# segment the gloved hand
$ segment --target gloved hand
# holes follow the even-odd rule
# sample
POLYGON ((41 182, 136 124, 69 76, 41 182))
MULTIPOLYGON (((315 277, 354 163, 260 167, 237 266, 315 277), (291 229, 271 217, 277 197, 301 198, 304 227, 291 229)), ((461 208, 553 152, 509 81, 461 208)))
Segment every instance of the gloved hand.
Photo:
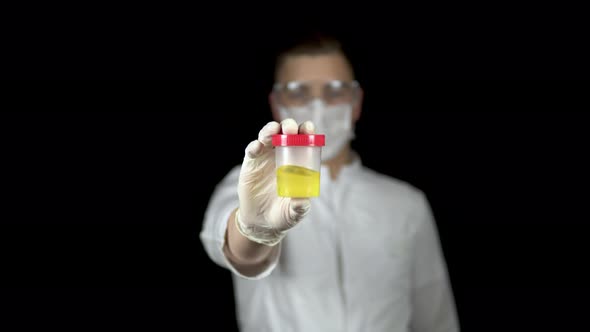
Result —
POLYGON ((310 200, 306 198, 295 198, 279 197, 277 193, 275 161, 275 152, 272 143, 272 134, 313 134, 315 129, 313 123, 309 121, 302 123, 299 127, 294 119, 286 119, 280 123, 276 122, 270 122, 261 129, 257 140, 253 141, 247 146, 240 173, 238 186, 239 206, 236 216, 237 227, 241 234, 255 242, 270 246, 274 246, 280 242, 288 230, 295 226, 308 214, 310 207, 310 200))

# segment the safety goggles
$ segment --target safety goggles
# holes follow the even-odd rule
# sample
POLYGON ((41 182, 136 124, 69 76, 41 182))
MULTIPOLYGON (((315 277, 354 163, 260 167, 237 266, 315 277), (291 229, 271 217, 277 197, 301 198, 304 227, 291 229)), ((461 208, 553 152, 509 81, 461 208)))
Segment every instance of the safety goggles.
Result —
POLYGON ((278 102, 282 105, 288 107, 303 106, 309 104, 314 98, 322 98, 326 104, 331 105, 346 103, 353 103, 357 100, 359 92, 359 83, 355 80, 351 81, 332 80, 328 81, 292 81, 284 83, 276 83, 273 87, 273 92, 278 102))

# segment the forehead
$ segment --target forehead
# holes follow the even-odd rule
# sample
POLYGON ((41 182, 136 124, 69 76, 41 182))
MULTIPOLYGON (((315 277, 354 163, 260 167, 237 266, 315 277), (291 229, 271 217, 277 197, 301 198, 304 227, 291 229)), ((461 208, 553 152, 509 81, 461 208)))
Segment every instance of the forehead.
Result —
POLYGON ((286 57, 277 73, 276 81, 283 83, 290 81, 306 81, 310 80, 323 81, 336 80, 349 81, 353 79, 351 67, 345 57, 339 53, 329 53, 331 54, 311 55, 293 55, 286 57))

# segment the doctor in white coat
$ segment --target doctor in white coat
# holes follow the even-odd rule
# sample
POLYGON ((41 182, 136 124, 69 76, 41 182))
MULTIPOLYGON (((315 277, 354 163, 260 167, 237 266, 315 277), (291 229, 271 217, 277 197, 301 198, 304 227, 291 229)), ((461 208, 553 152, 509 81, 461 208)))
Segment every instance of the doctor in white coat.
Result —
POLYGON ((246 332, 385 331, 452 332, 459 331, 459 323, 450 282, 433 215, 424 192, 410 184, 372 170, 363 165, 359 154, 349 145, 354 136, 354 125, 360 117, 363 92, 355 78, 352 66, 339 41, 329 36, 318 36, 300 42, 287 49, 277 57, 275 76, 276 83, 269 97, 274 120, 264 126, 246 148, 243 163, 233 168, 215 188, 206 211, 200 238, 207 253, 213 261, 231 271, 236 299, 236 314, 240 330, 246 332), (321 196, 308 199, 283 198, 276 195, 274 153, 270 136, 280 133, 321 133, 326 135, 326 146, 322 149, 321 196))

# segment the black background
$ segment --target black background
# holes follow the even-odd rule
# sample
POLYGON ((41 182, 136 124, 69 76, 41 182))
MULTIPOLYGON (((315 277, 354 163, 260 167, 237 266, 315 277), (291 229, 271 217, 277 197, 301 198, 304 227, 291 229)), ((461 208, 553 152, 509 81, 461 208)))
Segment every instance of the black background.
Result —
MULTIPOLYGON (((223 331, 236 329, 230 273, 209 261, 198 238, 204 211, 213 187, 242 157, 244 148, 270 118, 267 102, 273 48, 286 30, 272 21, 263 29, 245 25, 246 18, 222 31, 227 21, 215 23, 218 29, 195 31, 194 20, 157 19, 137 14, 127 26, 123 12, 115 26, 80 15, 75 20, 48 25, 52 29, 22 28, 13 45, 28 45, 11 51, 4 77, 51 79, 143 79, 134 80, 8 82, 3 89, 4 103, 0 126, 2 154, 2 218, 0 224, 2 324, 17 326, 22 330, 32 326, 65 330, 200 330, 207 325, 223 331)), ((587 325, 584 316, 588 297, 587 242, 588 128, 583 112, 588 109, 586 83, 561 80, 586 77, 586 63, 576 36, 580 22, 573 19, 559 29, 514 19, 509 27, 473 15, 460 24, 453 20, 392 22, 370 27, 350 20, 339 30, 352 53, 359 79, 365 90, 364 110, 354 144, 367 166, 409 182, 425 191, 433 207, 450 272, 463 331, 573 330, 587 325), (542 81, 508 80, 521 78, 558 80, 542 81)))

